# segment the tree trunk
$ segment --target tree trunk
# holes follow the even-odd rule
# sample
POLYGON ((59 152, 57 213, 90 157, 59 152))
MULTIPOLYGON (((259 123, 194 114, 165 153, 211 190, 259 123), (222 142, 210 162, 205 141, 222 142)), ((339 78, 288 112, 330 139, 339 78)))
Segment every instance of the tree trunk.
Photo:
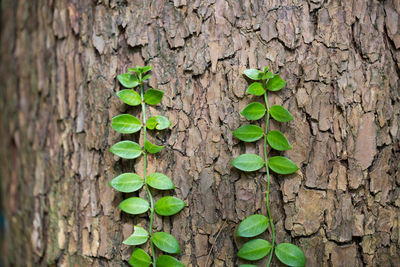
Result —
POLYGON ((244 68, 269 66, 288 82, 284 90, 270 97, 270 104, 283 104, 295 117, 295 121, 283 125, 271 124, 287 135, 294 149, 286 153, 301 168, 294 176, 272 176, 271 207, 277 230, 277 242, 294 242, 305 251, 308 266, 398 266, 400 259, 400 118, 400 68, 400 1, 352 0, 264 0, 241 1, 229 0, 190 1, 72 0, 1 0, 1 87, 0 91, 1 197, 6 226, 2 253, 5 266, 126 266, 133 248, 120 244, 132 231, 133 223, 148 223, 147 216, 130 216, 118 210, 118 203, 128 196, 112 189, 107 182, 122 172, 140 170, 140 160, 119 160, 108 151, 111 145, 125 137, 110 129, 111 117, 124 112, 140 115, 139 110, 122 104, 115 93, 121 89, 115 77, 132 66, 148 64, 153 67, 150 85, 166 92, 161 105, 149 109, 150 114, 163 114, 173 122, 170 131, 152 136, 167 145, 161 154, 150 157, 149 170, 167 173, 176 183, 175 194, 189 205, 172 219, 156 217, 155 229, 170 232, 176 236, 182 248, 180 259, 187 266, 238 266, 237 249, 243 242, 234 238, 234 231, 240 221, 252 213, 266 213, 265 201, 266 177, 264 171, 249 175, 230 168, 230 160, 244 151, 262 153, 262 143, 245 145, 232 136, 232 131, 247 122, 238 112, 253 99, 245 93, 248 83, 241 74, 244 68))

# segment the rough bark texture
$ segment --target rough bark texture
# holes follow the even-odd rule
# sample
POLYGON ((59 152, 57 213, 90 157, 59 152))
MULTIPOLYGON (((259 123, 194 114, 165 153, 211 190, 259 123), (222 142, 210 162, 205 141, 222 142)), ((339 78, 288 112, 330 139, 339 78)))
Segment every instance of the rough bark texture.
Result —
POLYGON ((276 222, 277 242, 292 241, 304 249, 309 266, 398 266, 400 259, 400 118, 399 68, 400 58, 400 1, 352 0, 259 0, 245 1, 223 0, 126 1, 122 0, 1 0, 1 111, 0 115, 1 195, 7 226, 3 253, 5 266, 125 266, 133 248, 120 244, 132 231, 133 223, 147 224, 146 216, 136 217, 121 213, 117 206, 127 196, 112 190, 107 182, 123 171, 141 171, 141 162, 119 160, 107 150, 116 141, 129 138, 109 129, 111 117, 123 112, 139 115, 139 110, 122 104, 115 94, 120 88, 115 77, 131 66, 149 64, 154 68, 149 85, 167 91, 161 106, 149 109, 151 114, 164 114, 173 121, 170 131, 152 136, 168 146, 158 157, 151 157, 149 169, 161 171, 172 177, 177 187, 174 194, 188 202, 188 208, 170 219, 156 218, 155 229, 174 233, 182 247, 181 260, 188 266, 205 266, 209 254, 208 266, 237 266, 240 262, 235 255, 243 240, 235 240, 233 233, 239 221, 251 214, 265 211, 265 173, 247 174, 231 169, 229 160, 243 152, 262 153, 262 144, 245 145, 232 137, 232 131, 246 122, 238 113, 252 98, 244 94, 248 83, 240 73, 246 68, 270 66, 288 81, 286 88, 269 99, 272 103, 284 104, 296 119, 285 125, 272 124, 287 135, 294 149, 287 153, 301 168, 295 175, 272 178, 271 208, 276 222))

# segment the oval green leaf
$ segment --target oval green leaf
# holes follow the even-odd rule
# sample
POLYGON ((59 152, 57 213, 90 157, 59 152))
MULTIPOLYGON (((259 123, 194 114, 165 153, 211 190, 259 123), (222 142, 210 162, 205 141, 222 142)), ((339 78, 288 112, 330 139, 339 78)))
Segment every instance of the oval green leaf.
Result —
POLYGON ((295 164, 289 159, 285 157, 279 156, 273 156, 275 157, 271 157, 268 161, 268 165, 270 169, 279 174, 290 174, 296 172, 298 169, 297 165, 295 164))
POLYGON ((134 231, 132 235, 122 242, 124 243, 122 244, 134 246, 143 244, 147 242, 149 235, 147 231, 143 228, 139 226, 134 226, 134 231))
POLYGON ((168 190, 173 189, 175 188, 173 183, 171 179, 167 176, 161 173, 153 173, 148 176, 147 177, 147 184, 153 188, 160 190, 168 190))
POLYGON ((134 173, 123 173, 115 178, 109 183, 111 187, 112 187, 118 191, 126 193, 134 192, 140 189, 143 185, 143 181, 142 177, 134 173))
POLYGON ((131 115, 127 114, 120 114, 122 115, 115 116, 113 119, 111 126, 116 132, 127 134, 134 133, 140 130, 142 126, 141 121, 137 118, 131 115))
POLYGON ((125 103, 131 106, 136 106, 141 104, 141 98, 139 94, 135 91, 129 89, 125 89, 118 92, 117 91, 117 96, 125 103))
POLYGON ((167 255, 161 255, 156 261, 156 267, 185 267, 185 265, 175 258, 171 256, 167 255))
POLYGON ((271 249, 272 249, 272 245, 267 241, 262 239, 256 239, 248 242, 244 244, 242 248, 239 251, 237 255, 241 258, 246 260, 250 260, 253 261, 261 259, 266 256, 267 256, 271 249))
POLYGON ((262 84, 258 82, 253 82, 248 88, 246 92, 249 94, 257 96, 260 96, 264 94, 265 93, 265 89, 264 89, 262 84))
POLYGON ((275 74, 272 78, 268 80, 267 85, 267 89, 270 91, 278 91, 283 88, 286 84, 286 81, 285 81, 281 78, 279 74, 275 74))
POLYGON ((143 249, 139 248, 135 248, 130 259, 129 264, 134 267, 149 267, 151 263, 151 258, 143 249))
POLYGON ((155 209, 156 213, 162 216, 170 216, 175 214, 181 211, 185 206, 185 202, 178 198, 170 196, 165 196, 167 197, 163 197, 157 201, 155 205, 155 209))
POLYGON ((261 169, 264 165, 264 160, 259 156, 255 154, 242 154, 234 159, 231 163, 232 166, 237 168, 243 171, 249 172, 254 171, 261 169))
POLYGON ((118 81, 126 88, 133 88, 139 85, 139 83, 136 77, 131 73, 125 73, 117 76, 118 81))
POLYGON ((117 143, 110 148, 110 151, 116 155, 122 158, 129 159, 134 159, 138 157, 142 154, 142 149, 140 145, 135 142, 131 141, 122 141, 117 143))
POLYGON ((150 105, 156 105, 161 102, 161 100, 164 94, 164 92, 156 89, 150 89, 146 91, 144 97, 145 102, 150 105))
POLYGON ((249 78, 253 80, 260 80, 263 74, 263 72, 256 69, 247 69, 243 71, 244 75, 245 75, 249 78))
POLYGON ((259 214, 256 214, 249 216, 244 220, 241 222, 239 226, 237 231, 237 235, 241 237, 253 237, 258 235, 262 233, 268 228, 269 222, 267 217, 263 215, 259 214))
POLYGON ((151 153, 149 154, 154 154, 159 152, 160 151, 165 147, 163 146, 161 146, 155 145, 146 140, 144 144, 144 146, 147 152, 151 153))
POLYGON ((233 131, 233 135, 237 138, 243 141, 248 142, 253 142, 259 140, 262 136, 263 138, 264 133, 261 127, 254 125, 244 125, 233 131))
POLYGON ((289 243, 281 243, 276 246, 275 250, 275 254, 280 261, 285 264, 289 266, 296 267, 301 267, 305 266, 306 260, 305 256, 303 252, 300 248, 293 244, 289 243))
POLYGON ((277 130, 272 130, 268 133, 267 138, 268 142, 272 148, 279 151, 283 151, 292 149, 292 148, 289 142, 285 136, 284 135, 284 134, 277 130))
POLYGON ((141 214, 147 212, 149 208, 149 203, 145 200, 141 198, 137 197, 132 197, 122 201, 119 205, 119 208, 123 211, 129 214, 134 214, 132 215, 141 214))
POLYGON ((151 70, 153 68, 150 66, 145 66, 140 68, 139 68, 141 73, 145 73, 151 70))
POLYGON ((271 116, 277 121, 282 122, 288 122, 293 120, 293 116, 291 115, 289 111, 288 111, 283 107, 279 105, 273 105, 272 107, 271 105, 270 112, 271 116))
POLYGON ((158 130, 163 130, 168 128, 171 126, 171 122, 166 117, 159 115, 151 117, 147 120, 146 125, 148 129, 152 130, 156 128, 158 130))
POLYGON ((265 106, 258 102, 253 102, 248 105, 239 113, 249 120, 257 120, 263 117, 266 111, 265 106))
POLYGON ((151 240, 157 248, 167 253, 173 254, 177 254, 180 253, 180 247, 176 239, 171 235, 167 233, 163 232, 155 232, 151 238, 151 240))

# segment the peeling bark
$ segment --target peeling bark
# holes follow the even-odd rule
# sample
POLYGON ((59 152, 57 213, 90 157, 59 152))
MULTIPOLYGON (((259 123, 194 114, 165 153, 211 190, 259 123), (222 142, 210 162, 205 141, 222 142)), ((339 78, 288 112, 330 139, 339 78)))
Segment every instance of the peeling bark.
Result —
MULTIPOLYGON (((281 128, 291 142, 294 150, 286 152, 300 167, 300 171, 288 177, 272 176, 271 207, 276 224, 278 242, 292 241, 304 249, 309 266, 396 266, 400 261, 400 93, 400 6, 399 1, 315 0, 189 1, 55 0, 3 1, 1 5, 1 58, 0 111, 1 199, 7 226, 3 252, 5 266, 126 266, 132 248, 120 244, 132 231, 133 223, 147 224, 146 216, 134 217, 121 213, 117 205, 126 196, 111 189, 107 182, 123 171, 142 171, 140 161, 116 160, 107 149, 122 137, 109 128, 112 116, 125 112, 138 115, 138 110, 122 105, 115 93, 121 89, 115 78, 130 66, 148 64, 153 67, 150 85, 166 92, 161 106, 149 108, 150 114, 162 114, 170 118, 172 123, 170 131, 150 136, 166 144, 167 148, 159 156, 149 158, 149 170, 167 173, 176 183, 175 194, 190 206, 171 218, 156 218, 155 229, 170 232, 176 236, 182 247, 181 261, 190 266, 229 266, 237 266, 240 262, 235 255, 243 240, 234 238, 234 228, 248 215, 266 211, 264 201, 266 186, 266 173, 244 174, 229 167, 230 159, 244 152, 261 153, 261 144, 242 144, 232 137, 232 131, 245 122, 238 112, 252 100, 244 94, 248 83, 240 73, 246 68, 270 66, 287 81, 287 89, 271 97, 270 104, 283 104, 296 119, 284 126, 272 123, 272 128, 281 128)), ((156 192, 156 200, 163 195, 156 192)))

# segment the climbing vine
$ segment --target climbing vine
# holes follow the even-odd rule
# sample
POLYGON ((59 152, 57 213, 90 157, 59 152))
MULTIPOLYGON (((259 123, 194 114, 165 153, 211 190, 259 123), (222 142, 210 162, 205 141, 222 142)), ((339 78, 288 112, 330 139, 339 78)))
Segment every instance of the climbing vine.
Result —
POLYGON ((146 119, 146 105, 156 105, 161 102, 164 92, 159 90, 150 88, 145 91, 144 82, 150 78, 149 72, 152 68, 149 66, 137 67, 128 69, 128 73, 118 75, 117 78, 121 85, 126 88, 117 93, 118 97, 125 103, 131 106, 137 106, 141 105, 142 113, 142 120, 129 114, 122 114, 113 118, 111 127, 116 131, 123 134, 132 134, 140 131, 143 135, 143 144, 141 145, 132 141, 121 141, 117 143, 110 148, 111 152, 120 157, 126 159, 135 159, 143 155, 143 177, 135 173, 124 173, 111 180, 110 185, 116 190, 125 193, 130 193, 135 192, 144 188, 147 194, 147 199, 136 197, 131 197, 124 200, 119 204, 119 208, 126 213, 134 215, 149 213, 149 225, 148 230, 140 226, 135 225, 133 234, 122 242, 127 245, 136 246, 142 245, 149 241, 151 250, 150 255, 142 248, 136 247, 133 252, 129 262, 132 267, 147 267, 151 265, 154 267, 185 267, 180 261, 173 257, 168 255, 161 255, 156 259, 155 247, 166 253, 173 254, 179 254, 181 249, 177 240, 171 235, 165 232, 153 232, 153 228, 154 212, 161 216, 171 216, 182 210, 185 206, 185 202, 178 198, 170 196, 161 197, 154 205, 154 200, 150 188, 161 190, 170 190, 174 189, 174 185, 171 179, 163 173, 155 173, 147 174, 147 158, 150 154, 154 154, 160 152, 164 146, 153 144, 147 140, 146 130, 163 130, 169 128, 171 124, 166 117, 158 115, 146 119), (139 93, 134 90, 139 87, 139 93))
MULTIPOLYGON (((292 148, 289 142, 283 133, 277 130, 269 130, 269 122, 271 117, 278 122, 287 122, 293 120, 292 115, 284 107, 277 105, 269 106, 267 92, 275 92, 280 90, 287 84, 278 74, 274 74, 266 67, 263 71, 255 69, 246 69, 243 74, 255 82, 251 83, 246 92, 249 94, 257 96, 263 96, 265 105, 259 102, 253 102, 246 106, 240 113, 248 120, 259 120, 265 116, 265 126, 264 130, 260 127, 256 125, 243 125, 234 131, 233 135, 240 140, 246 142, 254 142, 263 138, 264 150, 264 158, 254 154, 243 154, 232 160, 231 165, 242 171, 248 172, 257 171, 265 166, 267 178, 266 205, 267 209, 267 216, 260 214, 250 215, 239 224, 236 234, 240 237, 249 238, 255 237, 263 233, 269 228, 272 236, 272 242, 259 238, 246 242, 238 252, 238 257, 250 261, 254 261, 259 260, 269 255, 267 263, 267 267, 271 265, 273 254, 283 263, 289 266, 293 266, 300 267, 305 266, 305 257, 303 251, 295 245, 290 243, 281 243, 276 245, 276 234, 273 219, 271 215, 269 195, 270 193, 270 170, 278 174, 284 175, 296 172, 299 168, 289 159, 282 156, 273 156, 268 158, 268 145, 273 149, 279 151, 286 151, 292 148)), ((246 264, 241 267, 250 267, 255 265, 246 264)))

